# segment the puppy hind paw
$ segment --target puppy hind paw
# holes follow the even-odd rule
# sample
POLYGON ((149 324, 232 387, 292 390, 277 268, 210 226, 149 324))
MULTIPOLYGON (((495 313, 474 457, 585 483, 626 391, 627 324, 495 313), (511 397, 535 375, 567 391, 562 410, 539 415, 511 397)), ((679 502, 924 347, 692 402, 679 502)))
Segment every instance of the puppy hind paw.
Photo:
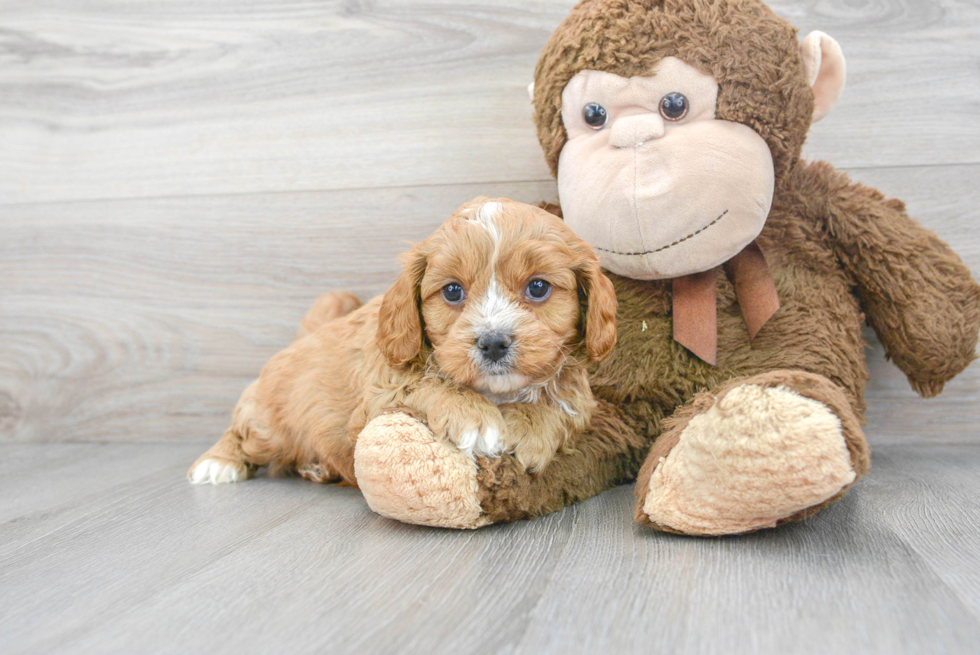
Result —
POLYGON ((237 482, 247 479, 249 470, 242 464, 229 461, 210 458, 205 458, 194 464, 188 473, 188 480, 193 484, 219 484, 237 482))
POLYGON ((342 481, 342 476, 328 467, 314 462, 313 462, 296 467, 296 471, 299 476, 313 482, 324 484, 338 482, 342 481))

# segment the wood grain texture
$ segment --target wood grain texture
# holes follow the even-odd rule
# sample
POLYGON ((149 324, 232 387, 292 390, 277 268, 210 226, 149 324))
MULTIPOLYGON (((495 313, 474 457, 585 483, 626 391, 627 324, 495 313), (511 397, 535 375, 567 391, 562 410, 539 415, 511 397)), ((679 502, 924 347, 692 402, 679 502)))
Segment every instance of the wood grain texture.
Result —
MULTIPOLYGON (((337 0, 316 3, 278 0, 141 3, 107 0, 79 4, 60 0, 1 0, 0 17, 0 203, 171 196, 542 180, 549 178, 535 139, 525 90, 541 47, 574 0, 387 2, 337 0)), ((971 0, 777 1, 772 6, 806 32, 819 27, 838 38, 848 59, 849 85, 837 109, 815 129, 807 152, 845 167, 910 166, 980 162, 980 43, 974 26, 980 23, 980 6, 971 0)))
MULTIPOLYGON (((976 653, 980 637, 980 366, 971 367, 934 400, 921 401, 874 344, 869 351, 868 434, 875 451, 873 472, 843 500, 810 521, 743 538, 687 539, 653 533, 631 523, 628 485, 539 520, 462 533, 401 525, 372 514, 356 490, 264 478, 221 488, 192 487, 182 479, 189 463, 222 431, 240 390, 293 335, 300 316, 319 292, 346 287, 366 297, 382 292, 394 277, 404 241, 422 239, 459 204, 479 194, 534 201, 556 197, 535 138, 525 91, 539 50, 574 1, 174 0, 165 2, 0 0, 0 653, 214 652, 639 653, 976 653)), ((980 6, 973 0, 773 0, 773 7, 805 32, 819 28, 838 38, 848 59, 849 86, 835 111, 813 129, 806 151, 907 202, 911 213, 951 243, 980 274, 976 192, 980 171, 980 6)))
POLYGON ((407 241, 423 239, 464 202, 484 192, 530 201, 554 197, 552 184, 530 183, 310 193, 30 205, 3 208, 4 239, 0 244, 0 278, 5 286, 0 301, 0 440, 147 440, 176 438, 210 440, 222 431, 237 397, 270 356, 291 342, 301 317, 317 295, 331 289, 351 289, 366 299, 385 290, 398 272, 396 255, 408 248, 407 241))
POLYGON ((975 451, 967 451, 955 446, 916 446, 887 447, 875 457, 876 474, 872 477, 862 495, 879 510, 891 529, 922 557, 943 581, 975 615, 980 616, 980 542, 980 495, 973 487, 980 479, 980 462, 975 451))
MULTIPOLYGON (((934 567, 891 529, 859 490, 809 522, 743 537, 710 540, 660 535, 631 523, 630 493, 621 488, 580 507, 582 525, 602 526, 601 530, 576 529, 552 578, 552 585, 533 613, 529 628, 516 650, 529 653, 606 652, 645 652, 668 645, 666 652, 835 653, 972 652, 980 625, 977 615, 941 577, 934 567), (611 587, 615 593, 598 592, 611 587)), ((899 496, 901 502, 915 502, 909 490, 899 496)), ((946 543, 936 549, 946 555, 952 549, 946 543)), ((939 566, 945 575, 961 575, 939 566)), ((966 565, 972 575, 978 567, 971 563, 966 565)))
POLYGON ((300 479, 258 479, 218 488, 187 485, 182 475, 195 454, 188 445, 74 444, 0 444, 0 479, 17 478, 0 490, 18 489, 18 506, 0 517, 0 649, 4 653, 231 652, 615 653, 794 653, 973 654, 980 637, 980 554, 976 542, 980 489, 980 446, 885 446, 879 449, 870 476, 841 502, 807 522, 740 538, 696 539, 655 533, 631 522, 631 488, 622 487, 543 519, 463 532, 405 526, 372 514, 356 490, 316 485, 300 479), (92 475, 61 480, 56 491, 44 488, 50 461, 74 463, 92 475), (117 471, 114 485, 94 482, 117 471))
MULTIPOLYGON (((317 294, 329 289, 351 289, 366 298, 384 291, 397 272, 396 256, 412 240, 421 240, 461 203, 481 193, 532 202, 556 197, 553 182, 414 187, 393 189, 38 204, 1 207, 5 238, 0 244, 0 279, 5 280, 0 302, 0 440, 103 441, 214 440, 223 430, 238 395, 269 357, 291 341, 300 318, 317 294)), ((873 445, 899 441, 980 442, 980 368, 972 367, 951 383, 939 398, 922 401, 877 346, 870 350, 869 427, 873 445)), ((975 273, 980 272, 980 246, 975 227, 975 202, 968 190, 980 176, 980 165, 859 170, 853 177, 905 198, 911 213, 957 247, 975 273)))
MULTIPOLYGON (((0 440, 103 441, 210 440, 221 431, 238 394, 271 354, 287 344, 311 299, 331 288, 348 288, 368 297, 383 291, 393 277, 404 240, 421 239, 460 203, 480 193, 531 201, 556 198, 535 141, 524 89, 539 48, 571 4, 567 1, 513 3, 235 2, 136 4, 105 0, 86 4, 0 0, 0 293, 0 440)), ((815 127, 809 153, 854 169, 856 177, 908 201, 910 212, 955 245, 976 273, 980 268, 974 190, 980 171, 978 161, 978 43, 969 27, 980 14, 977 4, 950 0, 853 3, 835 1, 773 4, 805 32, 821 26, 840 38, 850 57, 850 87, 837 110, 815 127)), ((921 402, 877 348, 870 351, 869 428, 876 441, 977 442, 980 374, 972 367, 937 400, 921 402)))

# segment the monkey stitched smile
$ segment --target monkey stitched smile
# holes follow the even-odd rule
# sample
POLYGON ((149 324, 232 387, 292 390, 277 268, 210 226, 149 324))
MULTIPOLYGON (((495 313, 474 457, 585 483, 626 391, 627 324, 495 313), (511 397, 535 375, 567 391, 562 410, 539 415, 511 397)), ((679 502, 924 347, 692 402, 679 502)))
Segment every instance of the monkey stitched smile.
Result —
POLYGON ((715 219, 706 225, 686 236, 671 243, 656 249, 640 252, 623 252, 607 249, 597 246, 593 246, 594 249, 613 254, 628 256, 640 256, 657 253, 684 242, 703 232, 720 221, 729 211, 726 209, 715 219))

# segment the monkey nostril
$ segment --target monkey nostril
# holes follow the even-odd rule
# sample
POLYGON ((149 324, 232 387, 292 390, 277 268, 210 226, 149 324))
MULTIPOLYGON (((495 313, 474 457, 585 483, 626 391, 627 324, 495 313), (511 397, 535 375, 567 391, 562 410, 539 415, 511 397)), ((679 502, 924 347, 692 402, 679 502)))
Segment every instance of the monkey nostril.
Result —
POLYGON ((492 332, 481 335, 477 340, 477 345, 483 357, 492 362, 497 362, 506 356, 512 342, 511 336, 501 332, 492 332))

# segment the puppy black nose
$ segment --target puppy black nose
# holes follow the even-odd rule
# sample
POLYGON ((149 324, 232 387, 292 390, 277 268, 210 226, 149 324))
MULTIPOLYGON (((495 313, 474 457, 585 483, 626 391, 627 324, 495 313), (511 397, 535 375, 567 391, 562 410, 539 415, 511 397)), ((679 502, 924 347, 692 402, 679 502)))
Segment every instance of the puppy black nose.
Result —
POLYGON ((477 345, 481 352, 484 358, 492 362, 497 362, 506 356, 512 341, 512 337, 502 332, 490 332, 480 336, 477 341, 477 345))

